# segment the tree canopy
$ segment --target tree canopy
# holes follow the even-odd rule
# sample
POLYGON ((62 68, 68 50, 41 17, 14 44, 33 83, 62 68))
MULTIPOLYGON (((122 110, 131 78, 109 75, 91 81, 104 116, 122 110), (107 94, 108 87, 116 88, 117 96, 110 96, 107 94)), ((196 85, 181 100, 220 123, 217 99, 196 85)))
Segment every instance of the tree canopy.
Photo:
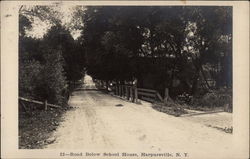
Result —
POLYGON ((47 100, 52 103, 66 104, 67 99, 66 97, 69 90, 69 84, 81 79, 84 75, 84 51, 79 40, 74 40, 69 29, 63 25, 57 13, 53 8, 46 6, 37 6, 29 8, 23 7, 20 8, 19 21, 19 77, 20 86, 19 91, 20 96, 33 98, 43 100, 47 100), (42 38, 32 37, 27 34, 27 31, 32 29, 35 18, 46 21, 50 24, 48 31, 44 34, 42 38))
POLYGON ((49 57, 60 62, 60 66, 57 66, 66 82, 79 80, 83 77, 85 70, 94 78, 106 81, 112 81, 118 83, 123 83, 138 79, 138 87, 152 88, 162 91, 168 87, 172 96, 185 92, 195 94, 200 87, 207 90, 225 87, 232 88, 232 7, 216 6, 103 6, 75 6, 72 21, 67 24, 62 23, 62 18, 59 12, 52 7, 46 6, 40 6, 30 7, 24 6, 20 8, 19 24, 20 48, 19 52, 21 62, 27 61, 28 66, 32 60, 34 67, 39 70, 41 65, 45 65, 49 57), (48 23, 49 29, 42 38, 36 38, 28 37, 26 32, 32 29, 34 21, 37 18, 48 23), (71 34, 76 31, 80 32, 78 39, 74 39, 71 34))
POLYGON ((207 89, 214 87, 209 80, 216 81, 216 87, 232 87, 231 75, 232 55, 231 41, 232 37, 232 7, 210 7, 154 6, 147 7, 141 6, 97 6, 92 6, 86 8, 81 17, 84 23, 81 39, 83 41, 86 53, 87 67, 88 71, 93 77, 104 80, 117 80, 121 82, 135 78, 139 79, 139 84, 143 85, 146 74, 161 78, 162 82, 153 81, 164 87, 172 88, 176 79, 180 80, 185 90, 195 94, 199 81, 203 81, 203 87, 207 89))

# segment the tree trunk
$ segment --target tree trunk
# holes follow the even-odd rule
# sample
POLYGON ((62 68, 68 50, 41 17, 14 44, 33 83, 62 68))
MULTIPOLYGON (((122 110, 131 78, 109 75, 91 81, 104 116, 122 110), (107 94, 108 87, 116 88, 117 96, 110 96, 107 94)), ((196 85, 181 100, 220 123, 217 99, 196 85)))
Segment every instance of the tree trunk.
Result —
POLYGON ((191 92, 192 96, 193 95, 196 93, 198 86, 198 81, 200 74, 199 76, 200 72, 200 68, 202 67, 197 66, 197 65, 194 58, 192 58, 192 62, 194 67, 196 68, 196 72, 194 77, 193 80, 191 92))
POLYGON ((196 92, 198 87, 198 85, 199 71, 197 71, 195 76, 193 80, 191 91, 191 93, 193 96, 196 92))
POLYGON ((204 71, 202 67, 202 65, 200 65, 201 68, 200 69, 204 80, 208 89, 212 89, 211 88, 208 82, 204 71))

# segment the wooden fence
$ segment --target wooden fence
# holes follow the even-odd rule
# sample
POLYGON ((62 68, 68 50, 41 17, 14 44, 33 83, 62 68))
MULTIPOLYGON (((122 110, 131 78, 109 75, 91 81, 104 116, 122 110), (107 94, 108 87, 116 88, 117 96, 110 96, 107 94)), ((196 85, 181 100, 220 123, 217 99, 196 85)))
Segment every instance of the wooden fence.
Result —
MULTIPOLYGON (((21 97, 19 97, 19 100, 22 101, 26 102, 33 103, 37 104, 42 105, 44 106, 44 110, 47 110, 49 108, 47 107, 57 108, 61 108, 61 106, 56 105, 47 103, 47 100, 46 100, 43 102, 35 100, 25 98, 21 97)), ((21 102, 21 104, 24 108, 26 112, 27 109, 24 103, 21 102)))
POLYGON ((163 102, 167 102, 167 101, 169 97, 168 92, 168 88, 165 89, 165 94, 164 99, 157 90, 141 88, 137 88, 135 85, 129 84, 114 84, 100 80, 94 80, 97 89, 101 90, 112 91, 114 94, 115 95, 123 98, 132 102, 137 103, 139 99, 151 102, 157 102, 155 101, 163 102))
POLYGON ((136 87, 135 86, 127 85, 115 85, 113 89, 115 95, 119 96, 126 99, 136 103, 137 101, 138 103, 138 92, 136 87))
POLYGON ((138 98, 139 99, 151 102, 159 101, 162 102, 167 102, 168 96, 168 90, 166 87, 165 91, 165 95, 163 99, 162 97, 158 91, 152 89, 138 88, 136 86, 128 85, 115 85, 113 90, 114 94, 121 97, 133 102, 138 102, 138 98))
POLYGON ((158 91, 150 89, 140 88, 138 88, 138 94, 140 99, 151 102, 159 101, 162 102, 164 101, 162 97, 161 96, 158 91))

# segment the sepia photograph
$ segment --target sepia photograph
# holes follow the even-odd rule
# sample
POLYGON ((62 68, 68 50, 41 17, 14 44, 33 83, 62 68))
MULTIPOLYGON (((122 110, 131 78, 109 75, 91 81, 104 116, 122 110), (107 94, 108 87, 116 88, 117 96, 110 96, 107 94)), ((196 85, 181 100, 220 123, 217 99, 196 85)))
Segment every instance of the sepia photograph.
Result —
MULTIPOLYGON (((16 54, 17 69, 16 120, 17 130, 16 135, 17 151, 36 150, 41 153, 48 151, 57 158, 147 158, 190 158, 201 157, 224 158, 235 157, 235 134, 235 113, 235 108, 237 114, 235 91, 235 75, 233 63, 235 59, 234 44, 234 12, 233 5, 101 5, 66 4, 62 2, 55 2, 51 5, 41 4, 22 4, 17 6, 17 50, 16 54)), ((13 16, 5 14, 4 19, 13 16)), ((42 156, 28 156, 35 159, 42 156)))

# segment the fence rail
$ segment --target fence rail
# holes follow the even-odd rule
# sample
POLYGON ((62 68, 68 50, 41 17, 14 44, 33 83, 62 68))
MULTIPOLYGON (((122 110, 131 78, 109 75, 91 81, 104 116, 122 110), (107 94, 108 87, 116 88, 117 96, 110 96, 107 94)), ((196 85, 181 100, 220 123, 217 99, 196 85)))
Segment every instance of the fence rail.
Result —
POLYGON ((121 97, 131 101, 134 102, 138 102, 138 98, 139 99, 151 102, 159 101, 162 102, 166 101, 168 97, 168 89, 166 88, 164 100, 158 91, 157 90, 141 88, 137 88, 136 86, 130 85, 122 85, 118 84, 114 86, 113 89, 114 94, 121 97))
POLYGON ((138 91, 143 91, 147 92, 156 93, 158 91, 155 90, 142 88, 138 88, 138 91))
POLYGON ((152 102, 158 101, 162 102, 164 101, 159 92, 155 90, 142 88, 138 88, 138 92, 139 98, 142 98, 140 99, 152 102))
POLYGON ((48 103, 47 104, 47 100, 46 100, 43 102, 31 99, 23 98, 24 97, 19 97, 19 99, 23 101, 37 104, 44 105, 44 109, 46 110, 49 108, 47 107, 57 108, 61 108, 61 106, 56 105, 48 103))
POLYGON ((138 88, 134 85, 130 84, 116 84, 118 83, 112 84, 110 86, 110 83, 106 81, 107 82, 100 80, 95 80, 96 85, 98 89, 104 89, 108 91, 112 91, 114 94, 115 95, 123 98, 136 103, 138 100, 139 99, 151 102, 161 101, 159 102, 167 102, 168 98, 169 98, 168 89, 169 88, 165 88, 165 90, 164 99, 157 90, 142 88, 138 88))

